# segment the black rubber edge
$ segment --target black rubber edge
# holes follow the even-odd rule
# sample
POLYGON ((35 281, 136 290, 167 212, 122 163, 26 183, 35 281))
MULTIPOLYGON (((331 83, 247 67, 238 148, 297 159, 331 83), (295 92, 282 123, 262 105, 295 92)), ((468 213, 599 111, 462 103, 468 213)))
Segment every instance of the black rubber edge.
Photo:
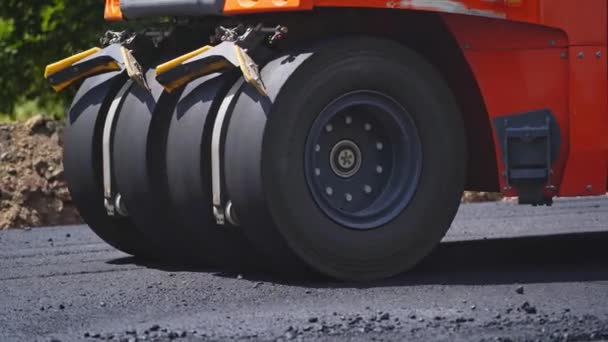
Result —
POLYGON ((270 266, 285 273, 307 273, 311 270, 295 255, 282 237, 278 234, 264 197, 259 194, 265 194, 261 167, 251 168, 250 165, 260 165, 261 161, 263 140, 267 117, 272 107, 272 103, 280 91, 282 86, 294 71, 312 55, 313 48, 309 51, 304 51, 278 57, 271 61, 262 69, 261 74, 269 92, 269 97, 263 97, 250 85, 244 84, 239 93, 237 102, 231 112, 225 140, 225 166, 224 171, 228 196, 233 201, 235 210, 243 226, 244 233, 262 253, 268 257, 270 266))
POLYGON ((115 181, 115 190, 121 194, 130 217, 137 227, 155 246, 155 253, 164 260, 192 261, 191 257, 183 247, 185 238, 179 234, 178 224, 167 197, 167 191, 160 172, 163 161, 162 136, 159 130, 170 115, 180 92, 166 93, 160 84, 154 80, 154 70, 147 70, 146 75, 150 91, 134 84, 125 95, 124 100, 119 112, 113 138, 112 155, 113 172, 115 181))
POLYGON ((119 88, 126 82, 126 75, 114 72, 89 78, 83 82, 74 99, 67 116, 67 122, 64 134, 64 149, 63 156, 66 181, 73 200, 83 219, 98 236, 114 247, 129 254, 148 257, 152 256, 148 245, 143 236, 128 219, 113 217, 108 216, 104 207, 103 196, 101 149, 102 133, 106 115, 112 101, 119 88))
POLYGON ((210 152, 211 138, 215 117, 225 95, 237 80, 239 73, 229 73, 220 75, 216 74, 196 80, 187 85, 167 125, 168 129, 166 143, 166 163, 167 187, 172 205, 182 224, 179 226, 184 236, 188 237, 193 253, 210 265, 237 268, 248 268, 261 263, 260 258, 242 232, 241 228, 228 225, 221 227, 216 224, 213 217, 211 197, 211 161, 210 152))

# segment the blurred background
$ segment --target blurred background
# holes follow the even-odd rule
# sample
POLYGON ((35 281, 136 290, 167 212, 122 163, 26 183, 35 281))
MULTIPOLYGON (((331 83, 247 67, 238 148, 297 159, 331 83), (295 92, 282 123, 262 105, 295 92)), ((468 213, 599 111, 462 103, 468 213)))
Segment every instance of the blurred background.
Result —
POLYGON ((1 0, 0 5, 0 209, 0 229, 80 223, 80 218, 72 202, 63 176, 62 153, 63 119, 75 88, 56 94, 42 77, 46 65, 97 45, 101 35, 108 29, 120 29, 120 25, 105 22, 103 18, 104 0, 37 0, 33 1, 1 0))
POLYGON ((0 5, 0 96, 0 122, 22 121, 39 114, 49 118, 61 119, 65 114, 65 109, 69 104, 69 100, 73 95, 74 89, 58 94, 53 92, 42 76, 46 65, 96 45, 102 34, 109 29, 120 29, 119 24, 105 22, 103 18, 104 0, 82 0, 78 1, 60 0, 38 0, 32 1, 10 0, 1 0, 0 5))

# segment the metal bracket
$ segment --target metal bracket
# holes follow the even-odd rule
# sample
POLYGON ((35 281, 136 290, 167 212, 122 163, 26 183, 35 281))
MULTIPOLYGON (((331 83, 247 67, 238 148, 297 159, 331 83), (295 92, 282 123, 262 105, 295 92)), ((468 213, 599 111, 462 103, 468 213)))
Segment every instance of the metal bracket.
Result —
POLYGON ((225 202, 223 196, 222 188, 223 184, 222 171, 222 138, 225 126, 225 122, 237 99, 237 94, 239 90, 245 82, 243 78, 240 78, 231 88, 223 100, 218 111, 214 124, 211 143, 211 157, 212 195, 213 212, 217 225, 225 225, 226 219, 233 225, 238 225, 230 201, 225 202))
POLYGON ((251 52, 262 43, 265 42, 271 46, 280 40, 284 39, 288 32, 288 28, 284 26, 266 27, 261 23, 254 26, 250 26, 238 25, 239 26, 229 28, 221 26, 217 27, 215 36, 211 37, 213 42, 224 41, 234 42, 239 46, 249 52, 251 52))
POLYGON ((546 116, 544 126, 527 126, 515 128, 509 127, 508 119, 505 119, 504 150, 505 174, 507 188, 511 186, 510 182, 514 180, 520 180, 537 179, 546 181, 546 189, 551 187, 552 164, 551 157, 551 137, 550 118, 546 116), (542 145, 538 147, 541 151, 532 150, 533 147, 528 147, 528 150, 520 150, 517 152, 522 160, 527 161, 530 165, 530 159, 536 162, 531 164, 544 164, 544 168, 538 165, 528 166, 522 169, 512 168, 512 157, 510 152, 510 148, 513 141, 521 142, 525 144, 532 144, 537 138, 545 142, 544 150, 542 145), (537 151, 537 155, 532 154, 531 156, 526 155, 537 151))
POLYGON ((128 80, 121 88, 112 102, 105 120, 102 138, 102 166, 104 193, 104 205, 109 216, 114 216, 118 214, 122 216, 126 216, 127 212, 122 203, 121 196, 118 194, 115 198, 112 187, 112 175, 111 152, 112 133, 118 113, 123 104, 125 95, 133 83, 132 81, 128 80))
POLYGON ((537 111, 516 116, 503 118, 498 134, 503 136, 501 144, 505 169, 504 176, 506 185, 505 190, 509 191, 513 185, 518 188, 519 204, 552 205, 552 194, 557 188, 550 182, 553 174, 552 164, 556 156, 553 144, 558 145, 558 140, 553 133, 557 128, 552 123, 551 111, 537 111))

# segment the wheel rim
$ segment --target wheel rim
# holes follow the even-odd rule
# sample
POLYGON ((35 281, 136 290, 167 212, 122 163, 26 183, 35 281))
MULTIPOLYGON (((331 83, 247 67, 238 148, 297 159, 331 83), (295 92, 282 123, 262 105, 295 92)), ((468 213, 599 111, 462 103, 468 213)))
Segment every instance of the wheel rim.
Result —
POLYGON ((340 96, 323 109, 310 128, 305 148, 305 174, 307 183, 312 196, 318 206, 328 218, 347 228, 354 229, 374 229, 386 224, 398 216, 409 204, 417 187, 422 167, 422 148, 415 124, 406 109, 389 96, 374 91, 362 90, 340 96))

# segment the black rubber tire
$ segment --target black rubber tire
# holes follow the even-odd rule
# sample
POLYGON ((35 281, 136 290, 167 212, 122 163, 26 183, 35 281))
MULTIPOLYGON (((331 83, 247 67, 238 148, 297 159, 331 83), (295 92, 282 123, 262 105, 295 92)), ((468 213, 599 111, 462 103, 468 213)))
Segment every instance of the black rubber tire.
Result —
POLYGON ((66 181, 73 200, 83 219, 96 234, 109 244, 118 249, 131 255, 147 257, 151 256, 149 243, 141 233, 137 230, 129 219, 108 216, 105 210, 102 179, 102 135, 105 119, 111 103, 119 89, 126 81, 124 74, 108 73, 86 79, 79 89, 68 112, 66 127, 64 133, 64 142, 63 159, 66 181))
POLYGON ((266 123, 276 95, 288 78, 311 55, 303 52, 291 54, 274 60, 261 70, 261 75, 270 93, 268 98, 262 96, 251 86, 245 83, 236 94, 237 98, 228 116, 224 141, 224 171, 226 191, 229 199, 233 202, 234 209, 245 235, 266 259, 268 268, 275 272, 300 277, 307 277, 313 271, 298 257, 293 252, 277 229, 266 204, 262 178, 261 162, 263 137, 266 123))
POLYGON ((230 73, 219 76, 215 75, 194 81, 185 88, 172 116, 168 128, 166 155, 166 170, 170 200, 182 224, 180 233, 187 238, 193 250, 190 254, 196 254, 197 258, 212 266, 240 268, 249 268, 260 260, 252 246, 242 233, 240 227, 234 227, 227 223, 224 227, 216 225, 213 215, 211 196, 211 138, 215 116, 224 97, 239 75, 230 73))
POLYGON ((190 242, 179 227, 179 221, 175 216, 169 200, 164 173, 164 146, 166 126, 179 96, 179 92, 168 94, 154 78, 154 70, 149 70, 146 75, 150 91, 134 83, 125 95, 118 116, 114 132, 112 148, 113 162, 112 166, 117 190, 122 196, 130 218, 144 235, 158 247, 155 252, 163 261, 180 262, 194 265, 200 263, 191 253, 190 242))
POLYGON ((256 226, 244 231, 259 248, 281 259, 289 255, 287 246, 304 262, 323 274, 344 280, 368 280, 392 276, 410 269, 429 253, 446 233, 457 211, 464 186, 466 155, 464 127, 459 110, 448 87, 436 70, 416 53, 392 41, 367 37, 355 37, 336 40, 305 53, 293 54, 272 60, 261 72, 271 97, 263 98, 249 87, 243 90, 234 109, 226 137, 227 185, 238 214, 247 225, 256 226), (366 230, 349 229, 334 222, 321 211, 311 195, 304 172, 304 149, 309 129, 317 116, 331 101, 344 94, 361 89, 376 91, 390 96, 407 110, 415 123, 422 146, 422 171, 415 193, 407 206, 396 218, 380 227, 366 230))

